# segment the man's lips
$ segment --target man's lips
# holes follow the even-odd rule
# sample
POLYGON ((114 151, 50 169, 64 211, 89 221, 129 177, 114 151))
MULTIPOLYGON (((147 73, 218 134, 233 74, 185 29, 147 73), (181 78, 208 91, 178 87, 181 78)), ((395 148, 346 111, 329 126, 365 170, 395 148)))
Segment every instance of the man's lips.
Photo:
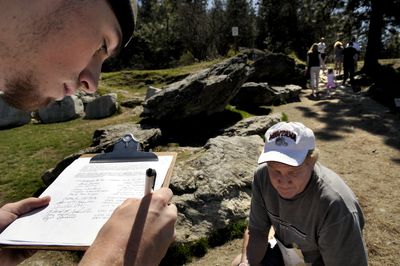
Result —
POLYGON ((278 190, 284 192, 288 192, 292 190, 292 188, 288 187, 289 188, 279 187, 278 186, 278 190))

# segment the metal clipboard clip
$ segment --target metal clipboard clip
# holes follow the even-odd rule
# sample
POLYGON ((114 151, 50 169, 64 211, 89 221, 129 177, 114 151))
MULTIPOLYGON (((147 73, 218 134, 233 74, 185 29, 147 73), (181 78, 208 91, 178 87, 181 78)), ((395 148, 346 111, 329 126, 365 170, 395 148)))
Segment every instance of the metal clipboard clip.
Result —
POLYGON ((140 143, 134 138, 133 134, 126 134, 114 144, 114 148, 111 152, 103 153, 96 155, 91 158, 90 163, 103 163, 128 162, 153 161, 158 161, 157 155, 152 152, 146 152, 140 151, 140 143))

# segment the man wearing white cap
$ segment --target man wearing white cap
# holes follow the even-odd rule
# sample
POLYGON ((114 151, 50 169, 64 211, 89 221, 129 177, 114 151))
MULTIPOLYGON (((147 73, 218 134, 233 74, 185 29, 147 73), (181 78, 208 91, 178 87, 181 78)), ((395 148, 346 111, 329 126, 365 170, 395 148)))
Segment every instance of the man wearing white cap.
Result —
MULTIPOLYGON (((134 31, 137 9, 136 0, 0 0, 0 95, 8 104, 23 110, 32 111, 44 106, 51 102, 73 94, 79 89, 89 92, 96 92, 102 63, 128 44, 134 31)), ((128 199, 114 211, 111 217, 103 227, 81 261, 81 265, 158 265, 165 254, 170 244, 174 239, 177 214, 176 206, 168 203, 172 197, 172 190, 163 188, 141 199, 128 199)), ((51 201, 49 197, 42 198, 29 198, 13 203, 7 204, 0 208, 0 232, 20 216, 34 209, 46 206, 51 201)), ((32 252, 20 250, 0 249, 0 265, 15 265, 32 255, 32 252)))
POLYGON ((356 266, 367 265, 367 254, 362 233, 364 222, 362 211, 353 192, 336 173, 317 162, 318 152, 315 146, 315 138, 312 130, 297 122, 280 122, 268 129, 265 135, 265 147, 258 160, 259 166, 255 172, 252 190, 252 196, 248 228, 245 233, 242 253, 233 261, 231 265, 303 265, 307 263, 311 265, 352 265, 356 266), (275 238, 268 240, 268 233, 272 227, 275 232, 275 238))

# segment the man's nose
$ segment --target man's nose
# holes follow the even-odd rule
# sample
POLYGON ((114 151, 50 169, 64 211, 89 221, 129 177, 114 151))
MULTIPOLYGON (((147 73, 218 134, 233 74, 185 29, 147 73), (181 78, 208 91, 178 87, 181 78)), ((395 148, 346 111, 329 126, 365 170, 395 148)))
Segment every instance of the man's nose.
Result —
POLYGON ((279 177, 279 183, 284 184, 291 184, 292 182, 292 181, 291 177, 285 174, 281 174, 279 177))
POLYGON ((79 75, 79 81, 83 90, 88 93, 93 93, 97 90, 99 78, 100 76, 102 63, 103 61, 99 58, 94 56, 85 69, 83 69, 79 75))

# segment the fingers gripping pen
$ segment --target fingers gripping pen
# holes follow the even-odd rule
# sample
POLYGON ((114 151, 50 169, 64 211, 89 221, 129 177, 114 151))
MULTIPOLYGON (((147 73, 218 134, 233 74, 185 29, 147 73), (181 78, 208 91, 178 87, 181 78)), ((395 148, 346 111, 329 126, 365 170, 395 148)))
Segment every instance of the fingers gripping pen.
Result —
POLYGON ((156 170, 151 168, 148 168, 146 171, 145 187, 145 191, 144 195, 151 193, 152 189, 154 189, 156 178, 156 170))

